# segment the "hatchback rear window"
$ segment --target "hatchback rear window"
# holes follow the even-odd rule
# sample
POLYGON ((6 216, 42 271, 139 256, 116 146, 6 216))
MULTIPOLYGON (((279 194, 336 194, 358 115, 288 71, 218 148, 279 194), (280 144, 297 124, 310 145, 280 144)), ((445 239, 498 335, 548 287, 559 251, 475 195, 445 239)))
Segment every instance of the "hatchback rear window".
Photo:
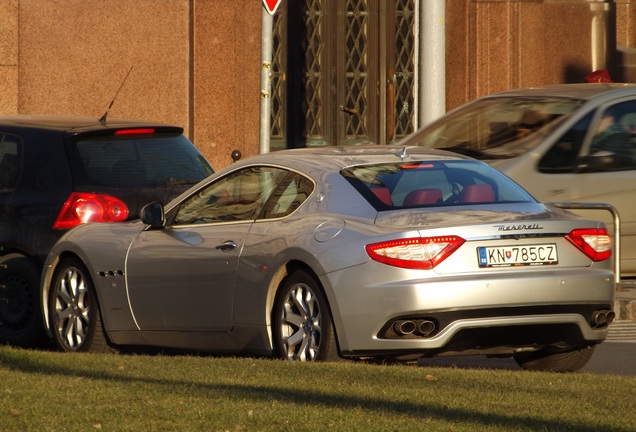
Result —
POLYGON ((481 162, 466 160, 454 161, 422 161, 380 164, 351 167, 340 172, 377 210, 389 210, 399 208, 428 207, 521 202, 536 202, 526 191, 500 172, 481 162))
POLYGON ((209 164, 188 139, 182 135, 164 135, 131 136, 124 138, 111 138, 92 137, 73 142, 70 151, 79 159, 79 163, 72 163, 76 184, 81 186, 131 187, 166 186, 193 184, 210 175, 213 171, 209 164))

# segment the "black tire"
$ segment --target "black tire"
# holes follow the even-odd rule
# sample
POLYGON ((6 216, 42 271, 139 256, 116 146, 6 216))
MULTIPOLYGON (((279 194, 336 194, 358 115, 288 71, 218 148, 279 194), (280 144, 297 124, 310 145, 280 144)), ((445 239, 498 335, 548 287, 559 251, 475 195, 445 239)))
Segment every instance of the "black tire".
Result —
POLYGON ((86 268, 78 259, 68 258, 60 263, 55 273, 50 292, 48 306, 50 323, 53 334, 54 343, 59 350, 65 352, 86 352, 105 353, 115 351, 108 342, 102 323, 101 314, 95 288, 86 268))
POLYGON ((39 287, 40 283, 41 269, 29 258, 16 252, 0 257, 0 344, 8 344, 27 348, 40 347, 46 340, 46 334, 44 328, 40 292, 39 287))
POLYGON ((574 372, 582 368, 588 363, 594 352, 595 346, 590 346, 570 351, 553 353, 541 351, 514 356, 515 361, 525 370, 559 372, 574 372))
POLYGON ((273 330, 275 346, 278 354, 282 358, 294 361, 339 361, 336 337, 327 302, 318 283, 312 276, 303 271, 296 271, 286 278, 277 296, 274 308, 273 330))

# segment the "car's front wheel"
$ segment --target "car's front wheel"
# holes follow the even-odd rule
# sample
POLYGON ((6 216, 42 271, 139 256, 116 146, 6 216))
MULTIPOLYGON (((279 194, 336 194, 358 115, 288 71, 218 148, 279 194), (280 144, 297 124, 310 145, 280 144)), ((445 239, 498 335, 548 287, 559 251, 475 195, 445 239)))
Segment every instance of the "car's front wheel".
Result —
POLYGON ((521 354, 514 357, 515 361, 524 369, 528 370, 558 372, 574 372, 582 368, 588 363, 594 352, 595 346, 590 346, 575 350, 563 352, 552 353, 540 351, 532 353, 521 354))
POLYGON ((283 358, 295 361, 315 361, 320 360, 333 361, 338 360, 337 346, 335 334, 327 303, 319 285, 312 276, 303 271, 295 271, 286 279, 277 297, 274 313, 274 336, 278 354, 283 358))
POLYGON ((71 352, 109 352, 113 350, 109 345, 103 327, 99 307, 94 286, 84 265, 76 259, 65 259, 59 266, 55 274, 49 300, 49 316, 56 346, 62 351, 71 352))

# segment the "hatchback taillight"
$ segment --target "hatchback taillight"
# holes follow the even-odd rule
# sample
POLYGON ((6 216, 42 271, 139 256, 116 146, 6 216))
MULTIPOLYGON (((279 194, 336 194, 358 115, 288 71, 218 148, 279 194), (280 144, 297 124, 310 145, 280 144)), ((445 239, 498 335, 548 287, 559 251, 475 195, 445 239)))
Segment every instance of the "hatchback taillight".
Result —
POLYGON ((570 232, 571 233, 565 237, 578 248, 587 256, 594 261, 602 261, 610 258, 612 246, 610 236, 605 228, 592 228, 588 229, 576 229, 570 232))
POLYGON ((427 270, 433 268, 444 260, 463 244, 465 240, 457 236, 439 236, 441 237, 410 238, 388 241, 367 245, 366 250, 370 257, 374 260, 386 264, 402 268, 427 270))
POLYGON ((115 136, 130 135, 155 134, 155 129, 153 128, 134 128, 132 129, 121 129, 114 132, 115 136))
POLYGON ((129 211, 127 205, 121 200, 112 196, 101 194, 78 192, 73 192, 64 204, 60 213, 53 227, 55 229, 70 229, 83 223, 94 222, 120 222, 125 221, 128 217, 129 211))

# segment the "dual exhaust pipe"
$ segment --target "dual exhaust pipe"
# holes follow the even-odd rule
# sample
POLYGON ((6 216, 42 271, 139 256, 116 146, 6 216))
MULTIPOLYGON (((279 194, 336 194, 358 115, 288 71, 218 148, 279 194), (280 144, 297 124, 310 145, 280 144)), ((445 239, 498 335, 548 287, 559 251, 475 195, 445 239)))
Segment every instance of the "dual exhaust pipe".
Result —
MULTIPOLYGON (((428 337, 436 331, 437 325, 433 321, 426 319, 420 319, 412 320, 407 319, 403 320, 398 320, 393 323, 392 328, 395 334, 399 336, 403 336, 414 335, 422 337, 428 337)), ((593 313, 590 323, 591 327, 595 329, 605 328, 611 324, 615 319, 616 315, 612 310, 606 309, 598 310, 593 313)))
POLYGON ((436 325, 433 321, 425 319, 420 319, 416 320, 396 320, 392 326, 393 331, 399 336, 405 336, 413 334, 419 336, 423 337, 427 337, 431 335, 436 329, 436 325))
POLYGON ((593 313, 591 323, 591 327, 596 329, 605 327, 609 325, 614 321, 615 317, 615 313, 610 310, 598 310, 593 313))

